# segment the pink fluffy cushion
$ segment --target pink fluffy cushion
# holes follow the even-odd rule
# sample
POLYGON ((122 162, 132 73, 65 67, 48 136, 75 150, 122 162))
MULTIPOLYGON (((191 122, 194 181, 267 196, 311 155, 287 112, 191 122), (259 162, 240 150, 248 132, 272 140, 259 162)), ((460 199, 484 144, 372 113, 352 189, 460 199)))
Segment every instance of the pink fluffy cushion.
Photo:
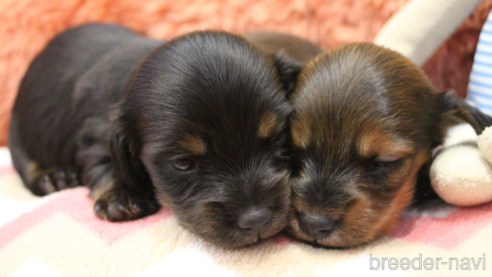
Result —
MULTIPOLYGON (((371 41, 381 27, 407 0, 299 0, 295 1, 269 0, 259 2, 244 0, 231 1, 211 0, 149 0, 145 1, 123 0, 118 1, 106 0, 53 0, 47 1, 25 0, 1 0, 0 5, 0 40, 2 44, 0 48, 0 146, 6 143, 10 113, 19 83, 31 60, 47 43, 51 38, 68 27, 90 21, 116 22, 153 37, 170 38, 193 30, 210 28, 238 32, 261 30, 273 30, 289 32, 311 40, 324 47, 329 48, 345 43, 359 41, 371 41)), ((436 85, 442 88, 453 88, 461 95, 465 94, 467 82, 480 29, 492 5, 492 0, 484 0, 473 14, 429 61, 424 68, 436 85)))

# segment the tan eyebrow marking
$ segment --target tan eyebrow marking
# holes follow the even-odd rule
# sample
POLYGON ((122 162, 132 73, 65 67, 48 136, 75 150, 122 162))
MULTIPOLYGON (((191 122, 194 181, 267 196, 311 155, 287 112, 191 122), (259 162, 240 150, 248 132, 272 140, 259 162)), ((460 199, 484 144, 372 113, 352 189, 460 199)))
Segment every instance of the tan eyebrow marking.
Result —
POLYGON ((293 141, 296 146, 305 149, 305 147, 306 149, 310 139, 311 133, 309 128, 310 124, 304 120, 298 119, 296 119, 292 121, 291 128, 291 134, 293 141))
POLYGON ((267 137, 272 136, 274 132, 278 127, 279 123, 278 121, 277 114, 273 112, 268 111, 264 113, 260 119, 259 127, 258 129, 258 133, 260 137, 267 137))
POLYGON ((204 155, 206 152, 206 144, 202 138, 194 135, 188 134, 187 133, 179 142, 178 140, 178 144, 186 150, 196 155, 204 155))
POLYGON ((389 161, 398 159, 409 155, 414 154, 415 150, 412 146, 411 142, 407 140, 399 138, 395 136, 376 131, 372 131, 361 135, 358 144, 358 150, 360 155, 365 158, 370 158, 376 156, 376 159, 380 159, 384 161, 389 161))

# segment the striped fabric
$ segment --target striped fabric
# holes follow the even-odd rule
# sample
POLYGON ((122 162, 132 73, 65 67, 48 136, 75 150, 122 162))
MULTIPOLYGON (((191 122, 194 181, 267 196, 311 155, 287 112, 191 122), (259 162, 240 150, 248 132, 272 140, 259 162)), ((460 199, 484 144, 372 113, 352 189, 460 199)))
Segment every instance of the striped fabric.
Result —
POLYGON ((492 116, 492 11, 488 17, 482 29, 476 51, 470 79, 466 101, 473 106, 485 113, 492 116))

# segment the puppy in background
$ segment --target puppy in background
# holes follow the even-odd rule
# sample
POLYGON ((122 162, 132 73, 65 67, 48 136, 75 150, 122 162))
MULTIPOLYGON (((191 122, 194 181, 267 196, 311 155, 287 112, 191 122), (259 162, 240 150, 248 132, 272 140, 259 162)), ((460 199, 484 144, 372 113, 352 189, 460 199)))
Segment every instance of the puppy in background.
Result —
POLYGON ((322 54, 313 59, 302 71, 291 99, 294 109, 290 128, 293 151, 294 170, 292 176, 292 209, 290 215, 290 231, 293 236, 317 245, 332 247, 348 247, 360 245, 371 241, 386 233, 397 224, 400 213, 413 201, 417 177, 428 174, 426 164, 431 158, 431 151, 442 142, 447 127, 460 120, 470 123, 478 133, 492 124, 492 120, 466 104, 453 94, 436 90, 422 71, 414 64, 398 53, 369 43, 363 43, 344 46, 322 54))
POLYGON ((243 35, 247 40, 258 46, 268 53, 275 55, 276 66, 281 73, 282 83, 289 99, 297 80, 299 73, 305 65, 314 57, 323 52, 323 49, 305 39, 287 33, 271 32, 255 32, 243 34, 243 35))
POLYGON ((278 55, 268 54, 241 37, 223 32, 208 31, 196 32, 165 42, 144 37, 120 26, 94 23, 72 28, 55 37, 33 61, 22 81, 13 110, 9 140, 14 165, 26 185, 34 194, 41 195, 80 185, 88 186, 95 202, 94 211, 101 218, 112 221, 133 220, 156 212, 161 204, 168 206, 185 228, 211 242, 226 248, 242 247, 277 233, 285 227, 290 203, 289 166, 286 158, 287 118, 291 111, 284 88, 289 88, 300 68, 291 66, 278 55))

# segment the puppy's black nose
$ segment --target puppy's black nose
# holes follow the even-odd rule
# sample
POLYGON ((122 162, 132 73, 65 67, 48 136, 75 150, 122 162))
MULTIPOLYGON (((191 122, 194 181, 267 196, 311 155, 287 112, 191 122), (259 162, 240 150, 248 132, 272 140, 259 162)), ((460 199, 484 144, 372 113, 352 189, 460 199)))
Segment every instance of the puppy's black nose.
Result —
POLYGON ((298 219, 301 230, 307 235, 315 240, 319 240, 328 237, 335 227, 338 221, 332 217, 327 215, 320 215, 306 214, 302 212, 298 214, 298 219))
POLYGON ((271 220, 273 215, 271 210, 267 208, 251 208, 246 211, 239 216, 237 220, 237 226, 241 229, 247 234, 251 236, 258 236, 263 227, 265 227, 270 220, 271 220))

